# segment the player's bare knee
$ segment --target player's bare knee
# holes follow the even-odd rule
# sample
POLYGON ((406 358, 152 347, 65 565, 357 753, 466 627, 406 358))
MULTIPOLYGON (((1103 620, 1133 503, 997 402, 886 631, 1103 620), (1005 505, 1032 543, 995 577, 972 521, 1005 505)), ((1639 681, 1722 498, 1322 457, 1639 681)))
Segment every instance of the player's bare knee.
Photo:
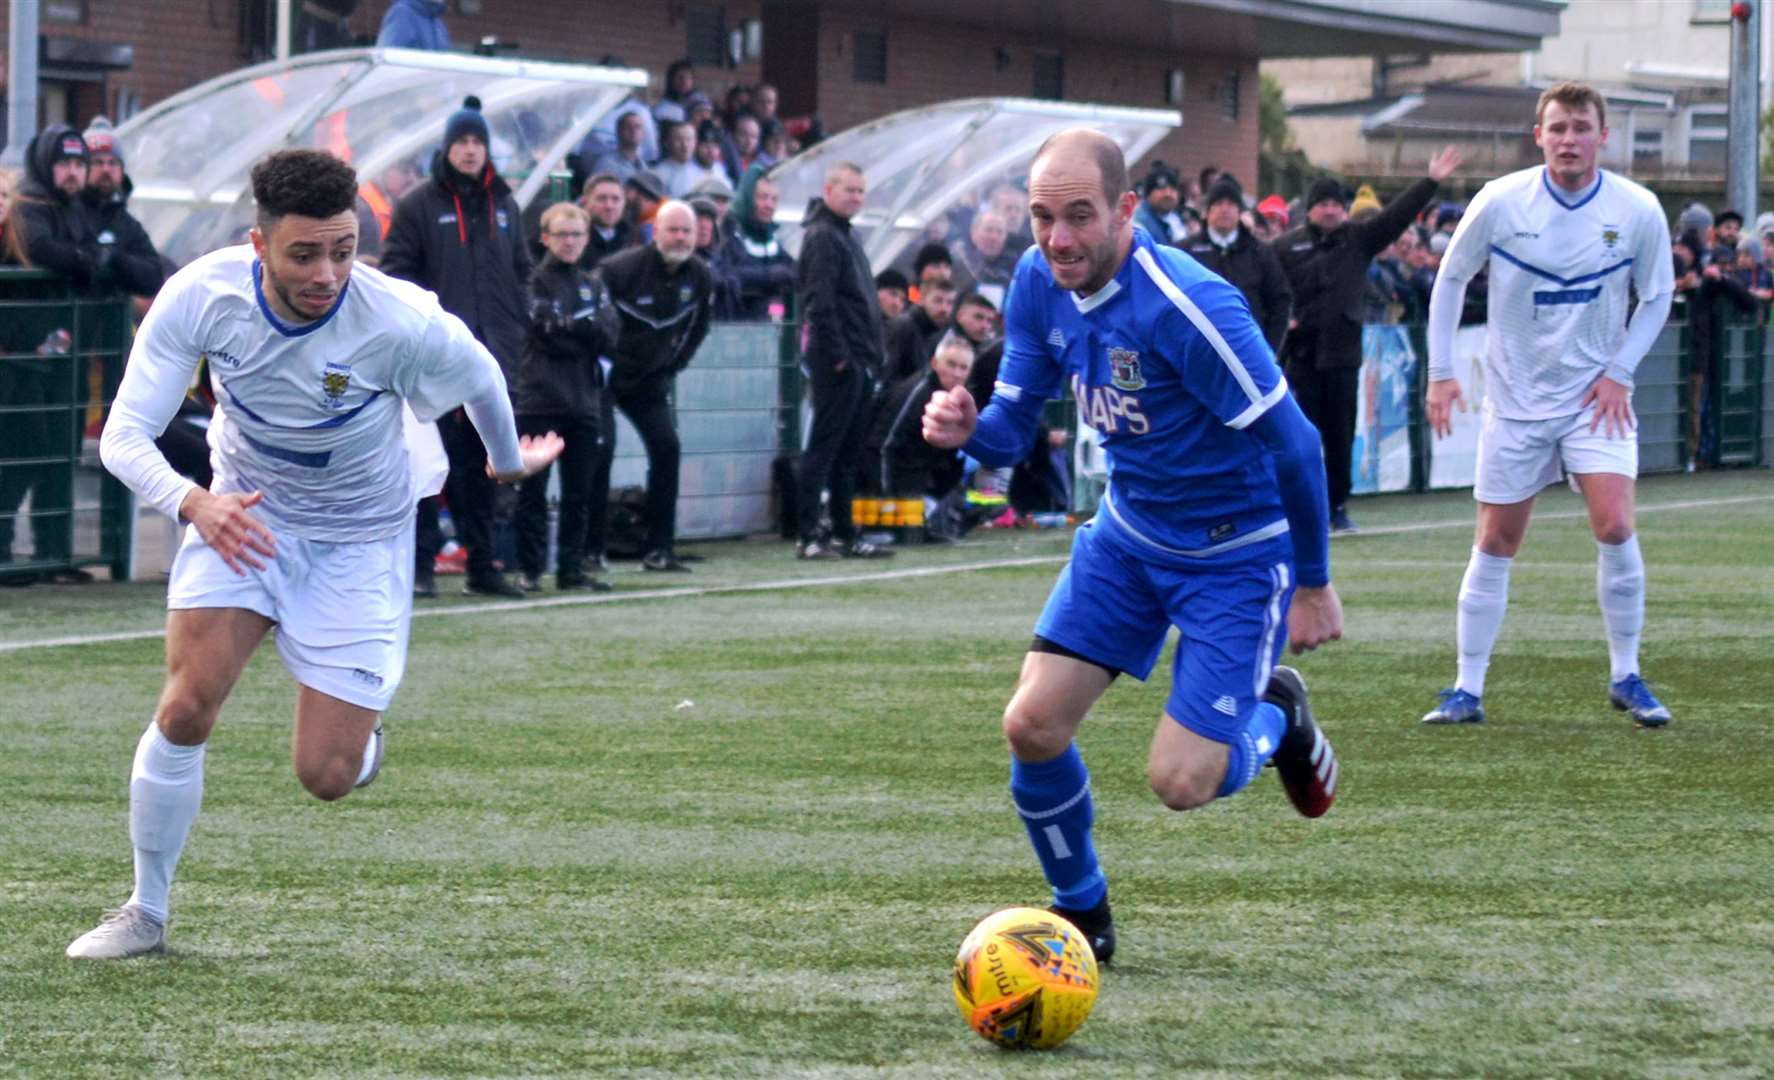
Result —
POLYGON ((1165 769, 1154 767, 1148 769, 1148 780, 1153 792, 1167 809, 1181 811, 1196 808, 1214 800, 1219 786, 1220 777, 1210 776, 1205 769, 1185 766, 1165 769))
POLYGON ((1057 756, 1064 751, 1071 738, 1070 727, 1059 722, 1058 718, 1042 710, 1024 707, 1019 700, 1013 700, 1006 709, 1002 719, 1002 728, 1013 753, 1021 760, 1030 761, 1046 760, 1057 756))
POLYGON ((183 746, 197 745, 207 740, 221 703, 207 700, 201 695, 179 687, 169 687, 162 696, 156 709, 155 719, 163 736, 172 743, 183 746))
POLYGON ((354 788, 357 770, 349 761, 336 757, 314 762, 298 762, 296 768, 298 778, 304 788, 312 795, 322 801, 335 801, 350 793, 354 788))
POLYGON ((1633 537, 1634 531, 1632 523, 1628 520, 1623 519, 1614 521, 1604 521, 1597 524, 1595 530, 1596 539, 1603 544, 1614 546, 1624 543, 1633 537))

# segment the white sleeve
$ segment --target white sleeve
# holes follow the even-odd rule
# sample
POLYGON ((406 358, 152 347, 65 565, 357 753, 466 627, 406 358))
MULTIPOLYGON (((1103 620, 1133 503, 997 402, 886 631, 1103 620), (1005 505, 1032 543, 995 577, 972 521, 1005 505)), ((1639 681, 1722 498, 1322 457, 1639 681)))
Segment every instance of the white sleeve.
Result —
POLYGON ((1643 310, 1645 302, 1660 296, 1671 297, 1674 290, 1674 274, 1668 225, 1659 209, 1647 206, 1642 214, 1642 223, 1635 229, 1636 241, 1634 252, 1633 280, 1640 299, 1639 311, 1643 310))
POLYGON ((1469 281, 1462 279, 1457 280, 1438 276, 1433 287, 1428 313, 1427 340, 1429 355, 1429 380, 1443 380, 1456 377, 1453 359, 1454 343, 1469 281))
POLYGON ((1634 310, 1631 322, 1618 353, 1605 369, 1605 376, 1626 387, 1633 388, 1636 370, 1667 323, 1673 299, 1673 288, 1654 296, 1642 296, 1634 310))
POLYGON ((1492 185, 1487 184, 1474 198, 1458 224, 1439 265, 1430 300, 1427 334, 1430 380, 1454 378, 1453 347, 1468 283, 1488 262, 1490 255, 1490 207, 1492 203, 1492 185))
POLYGON ((1491 207, 1494 201, 1492 184, 1487 184, 1473 199, 1458 223, 1440 263, 1437 274, 1437 285, 1443 278, 1451 278, 1462 283, 1467 282, 1487 265, 1491 252, 1491 207))
POLYGON ((522 459, 506 382, 497 361, 455 315, 433 307, 399 390, 421 421, 432 421, 459 406, 465 407, 488 452, 496 473, 521 472, 522 459))
POLYGON ((135 338, 118 391, 106 421, 99 446, 104 467, 140 497, 176 521, 181 504, 196 485, 175 471, 154 443, 178 412, 199 362, 201 350, 190 335, 189 305, 183 302, 189 291, 169 289, 152 305, 135 338))

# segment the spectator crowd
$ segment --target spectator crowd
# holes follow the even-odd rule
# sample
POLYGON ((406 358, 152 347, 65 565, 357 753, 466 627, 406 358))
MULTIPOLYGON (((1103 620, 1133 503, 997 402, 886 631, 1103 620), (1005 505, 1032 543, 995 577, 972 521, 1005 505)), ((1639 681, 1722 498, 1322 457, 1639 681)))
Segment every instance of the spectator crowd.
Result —
MULTIPOLYGON (((800 559, 883 558, 906 539, 952 540, 979 522, 1023 523, 1072 506, 1067 432, 1044 428, 1015 469, 993 471, 930 448, 917 433, 923 405, 936 390, 965 385, 982 405, 991 392, 1003 347, 1000 314, 1017 260, 1031 243, 1026 191, 1015 177, 984 185, 930 225, 888 270, 875 274, 851 223, 867 202, 869 161, 833 164, 806 210, 798 259, 777 238, 781 191, 769 168, 822 136, 816 119, 783 119, 772 85, 733 85, 715 100, 687 60, 669 67, 658 100, 631 94, 566 157, 571 199, 520 209, 492 156, 489 127, 474 96, 449 117, 426 174, 401 164, 363 182, 359 213, 363 262, 434 291, 502 364, 523 434, 561 433, 567 446, 555 467, 558 503, 551 519, 547 473, 505 492, 486 475, 486 450, 461 414, 438 424, 450 465, 445 495, 420 505, 415 592, 435 596, 446 505, 469 593, 516 598, 538 590, 551 570, 559 590, 606 590, 616 411, 629 418, 648 455, 647 487, 636 510, 646 571, 689 572, 675 545, 680 450, 671 390, 715 321, 796 322, 812 417, 795 474, 778 486, 800 559)), ((1346 531, 1362 325, 1423 321, 1441 257, 1461 219, 1461 204, 1437 198, 1461 158, 1450 148, 1391 202, 1323 177, 1301 198, 1253 197, 1235 176, 1210 166, 1189 177, 1158 160, 1137 181, 1136 225, 1192 256, 1239 288, 1324 444, 1334 528, 1346 531)), ((0 265, 47 268, 82 295, 133 295, 143 310, 170 270, 127 209, 131 188, 110 123, 100 116, 83 132, 52 125, 30 144, 22 177, 0 172, 0 265)), ((1745 234, 1742 216, 1694 205, 1672 227, 1679 316, 1692 330, 1690 461, 1707 462, 1714 432, 1706 383, 1724 319, 1765 320, 1774 297, 1774 212, 1745 234)), ((25 464, 0 467, 0 571, 11 558, 15 515, 31 499, 38 556, 54 562, 69 552, 67 471, 25 464)), ((56 351, 67 330, 9 319, 0 348, 0 405, 69 405, 56 351)), ((27 459, 66 443, 73 409, 48 409, 0 427, 0 459, 27 459)), ((383 25, 383 44, 448 48, 438 2, 399 0, 383 25)), ((202 425, 210 406, 203 385, 160 445, 179 470, 207 481, 202 425)), ((1472 321, 1483 320, 1483 280, 1466 293, 1472 321)), ((44 575, 0 573, 0 584, 28 584, 44 575)), ((56 570, 54 580, 81 580, 81 570, 56 570)))

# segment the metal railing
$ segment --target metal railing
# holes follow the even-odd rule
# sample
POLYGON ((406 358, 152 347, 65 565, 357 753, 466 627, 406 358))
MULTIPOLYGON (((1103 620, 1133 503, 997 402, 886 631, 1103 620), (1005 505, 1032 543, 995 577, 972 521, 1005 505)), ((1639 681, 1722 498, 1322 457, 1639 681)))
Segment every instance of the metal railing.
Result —
POLYGON ((0 268, 0 579, 15 580, 106 565, 114 579, 126 578, 129 567, 130 502, 126 489, 99 467, 97 436, 121 376, 131 334, 128 297, 121 295, 83 295, 59 276, 46 271, 0 268))

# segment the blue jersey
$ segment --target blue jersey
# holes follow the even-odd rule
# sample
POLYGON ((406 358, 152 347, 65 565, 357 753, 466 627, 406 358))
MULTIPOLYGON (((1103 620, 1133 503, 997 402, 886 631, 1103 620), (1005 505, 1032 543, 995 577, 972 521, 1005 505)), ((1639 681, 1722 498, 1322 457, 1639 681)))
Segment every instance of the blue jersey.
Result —
POLYGON ((1129 256, 1111 282, 1086 299, 1056 284, 1040 250, 1032 246, 1019 261, 1006 305, 1004 357, 991 408, 1025 412, 1030 403, 1073 393, 1081 420, 1101 434, 1110 478, 1102 509, 1128 531, 1168 554, 1223 562, 1259 553, 1261 542, 1289 532, 1270 453, 1247 429, 1286 395, 1287 385, 1240 291, 1183 252, 1154 243, 1143 229, 1135 228, 1129 256))

